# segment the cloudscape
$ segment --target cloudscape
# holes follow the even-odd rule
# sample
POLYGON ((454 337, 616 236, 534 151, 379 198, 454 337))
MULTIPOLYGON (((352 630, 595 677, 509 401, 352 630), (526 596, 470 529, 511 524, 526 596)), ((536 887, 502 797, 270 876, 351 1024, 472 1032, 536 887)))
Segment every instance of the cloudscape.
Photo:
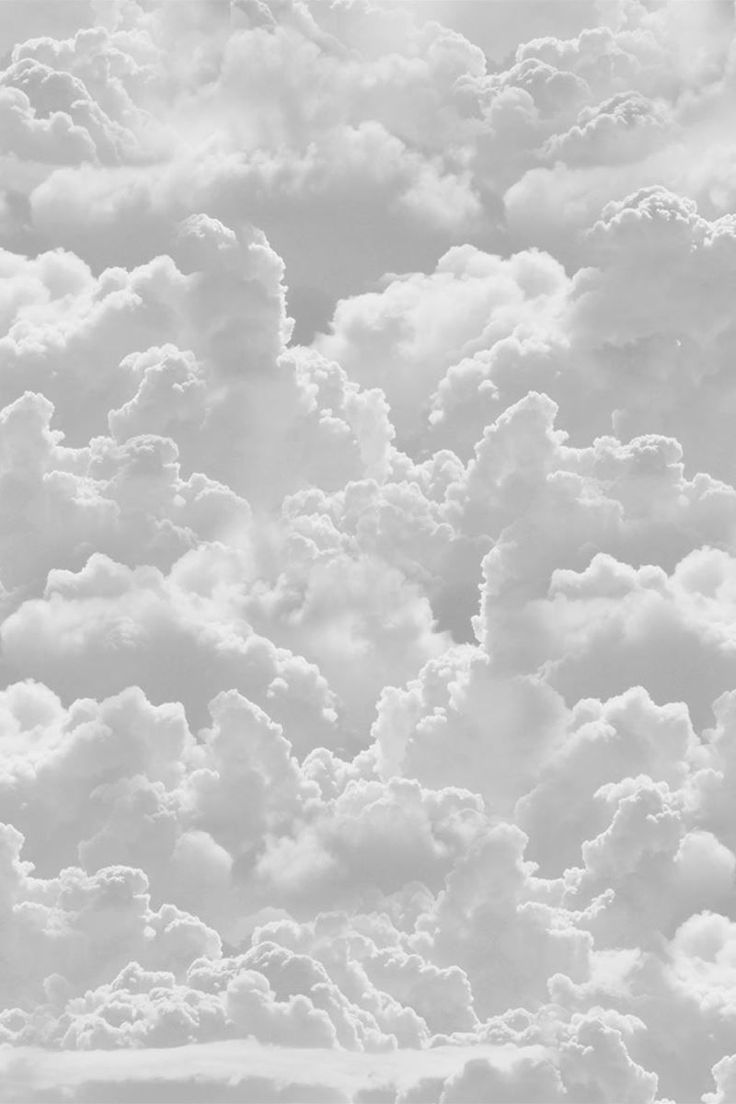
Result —
POLYGON ((7 0, 0 9, 0 1094, 2 1104, 190 1102, 194 1104, 734 1104, 736 1090, 736 5, 726 0, 7 0))

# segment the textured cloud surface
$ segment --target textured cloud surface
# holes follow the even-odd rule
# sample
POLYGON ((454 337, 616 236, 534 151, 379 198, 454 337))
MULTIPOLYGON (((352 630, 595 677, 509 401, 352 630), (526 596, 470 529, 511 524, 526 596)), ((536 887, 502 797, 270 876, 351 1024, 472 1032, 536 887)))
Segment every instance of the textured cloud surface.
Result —
POLYGON ((4 0, 0 30, 0 1101, 401 1104, 728 1104, 736 1099, 736 359, 736 6, 728 0, 176 0, 4 0))

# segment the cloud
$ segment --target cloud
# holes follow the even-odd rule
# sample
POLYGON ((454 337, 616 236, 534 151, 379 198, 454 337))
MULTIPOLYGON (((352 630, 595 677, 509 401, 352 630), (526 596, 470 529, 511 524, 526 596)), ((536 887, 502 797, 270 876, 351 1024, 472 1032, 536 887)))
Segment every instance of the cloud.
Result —
MULTIPOLYGON (((337 15, 299 3, 282 5, 263 19, 240 7, 217 2, 208 8, 208 19, 194 15, 196 4, 177 20, 158 9, 144 16, 128 5, 93 45, 97 59, 116 75, 116 90, 139 110, 125 113, 147 169, 140 172, 95 165, 72 177, 59 168, 42 178, 31 199, 33 232, 43 241, 60 239, 89 258, 148 260, 150 241, 161 241, 163 226, 192 212, 192 195, 201 195, 199 206, 228 221, 245 206, 287 255, 300 294, 334 301, 345 278, 351 284, 403 265, 417 249, 430 256, 435 242, 448 243, 482 223, 483 205, 457 145, 457 129, 470 136, 474 129, 474 96, 455 91, 458 78, 485 71, 483 52, 460 35, 436 23, 425 24, 361 3, 337 15), (336 231, 354 243, 338 264, 321 265, 313 250, 319 237, 336 231), (299 247, 285 228, 299 222, 313 239, 299 247), (396 232, 388 237, 372 232, 387 215, 396 232), (190 67, 175 64, 174 52, 188 51, 190 67), (339 214, 345 204, 363 217, 339 214), (139 236, 142 224, 151 232, 149 242, 139 236), (288 84, 279 79, 287 69, 294 75, 288 84), (86 182, 84 202, 78 187, 83 175, 86 182), (109 249, 112 234, 120 245, 114 253, 109 249), (88 234, 93 222, 105 236, 88 234), (397 115, 397 100, 406 106, 397 115)), ((44 62, 89 72, 89 32, 79 32, 63 52, 45 49, 44 62)))
POLYGON ((341 362, 352 379, 379 383, 386 393, 401 445, 412 444, 425 428, 434 391, 450 368, 472 358, 474 353, 525 328, 541 327, 547 313, 554 319, 558 300, 564 295, 566 280, 564 271, 553 259, 534 253, 518 255, 507 260, 485 254, 470 245, 455 248, 441 258, 433 275, 413 274, 392 281, 382 292, 373 292, 338 303, 329 335, 315 342, 321 351, 341 362))
POLYGON ((174 5, 120 0, 20 6, 8 0, 10 26, 0 34, 0 869, 2 1099, 318 1100, 450 1104, 476 1100, 724 1103, 732 1095, 736 922, 734 559, 733 385, 733 4, 724 0, 638 2, 493 4, 203 0, 174 5))
POLYGON ((638 679, 661 702, 685 700, 698 724, 707 721, 712 701, 731 684, 731 646, 728 633, 720 629, 718 615, 701 619, 711 602, 727 600, 731 562, 727 553, 707 548, 691 553, 677 565, 671 576, 647 564, 636 570, 600 553, 582 573, 560 569, 553 574, 548 598, 532 605, 531 621, 541 640, 546 636, 552 649, 542 645, 534 660, 548 665, 549 681, 571 702, 587 696, 610 696, 638 679), (596 619, 583 616, 593 631, 578 635, 578 614, 596 608, 596 619), (669 663, 666 668, 658 662, 659 643, 667 634, 669 663))
POLYGON ((564 1098, 564 1089, 558 1073, 550 1061, 536 1061, 522 1058, 510 1071, 499 1070, 486 1060, 476 1059, 468 1062, 460 1074, 456 1075, 445 1083, 439 1100, 444 1104, 460 1104, 479 1099, 505 1101, 521 1101, 545 1098, 552 1101, 564 1098))

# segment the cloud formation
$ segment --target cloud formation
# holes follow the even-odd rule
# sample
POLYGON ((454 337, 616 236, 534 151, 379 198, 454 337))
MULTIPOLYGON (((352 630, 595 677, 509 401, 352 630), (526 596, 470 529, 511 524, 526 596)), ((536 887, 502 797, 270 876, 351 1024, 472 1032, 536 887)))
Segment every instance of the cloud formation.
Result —
POLYGON ((736 1090, 736 636, 736 474, 732 452, 736 153, 732 138, 736 13, 732 0, 618 0, 484 5, 442 0, 191 0, 174 5, 136 0, 7 1, 0 71, 0 1101, 333 1101, 337 1102, 727 1104, 736 1090))

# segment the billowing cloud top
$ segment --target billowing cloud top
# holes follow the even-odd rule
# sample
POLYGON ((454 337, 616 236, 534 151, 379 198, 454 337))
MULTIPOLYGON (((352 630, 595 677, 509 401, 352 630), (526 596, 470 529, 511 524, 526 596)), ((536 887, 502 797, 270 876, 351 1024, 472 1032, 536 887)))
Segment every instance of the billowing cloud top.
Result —
POLYGON ((736 381, 736 141, 736 13, 732 0, 547 0, 543 3, 387 0, 4 0, 0 49, 0 1101, 296 1101, 525 1104, 725 1104, 736 1099, 736 381))

